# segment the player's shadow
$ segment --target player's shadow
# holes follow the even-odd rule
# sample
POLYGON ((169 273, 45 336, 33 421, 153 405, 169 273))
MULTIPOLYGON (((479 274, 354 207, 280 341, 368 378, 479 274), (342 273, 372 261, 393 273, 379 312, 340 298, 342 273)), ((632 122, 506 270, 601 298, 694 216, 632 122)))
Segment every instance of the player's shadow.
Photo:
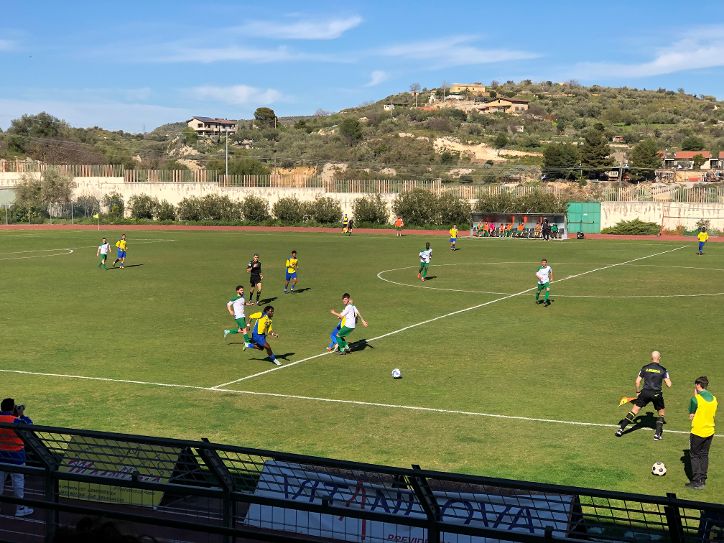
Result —
POLYGON ((690 451, 691 450, 687 449, 682 451, 684 453, 680 459, 683 465, 686 477, 690 480, 692 480, 693 474, 691 463, 691 458, 690 451))
POLYGON ((431 276, 427 276, 425 279, 426 282, 429 281, 436 279, 438 277, 435 275, 429 275, 431 276))
POLYGON ((306 288, 297 289, 291 292, 297 293, 301 293, 305 292, 312 289, 310 288, 312 287, 304 287, 306 288))
POLYGON ((364 350, 368 348, 374 349, 374 347, 370 345, 369 344, 367 340, 363 338, 349 344, 352 351, 360 351, 364 350))
POLYGON ((632 426, 624 432, 624 435, 634 432, 643 428, 656 429, 656 419, 653 412, 648 412, 643 415, 638 415, 633 421, 633 426, 632 426))
MULTIPOLYGON (((287 352, 289 353, 280 354, 276 354, 275 352, 275 357, 278 359, 284 360, 288 362, 289 361, 289 357, 294 355, 296 353, 294 352, 287 352)), ((268 357, 264 356, 265 357, 257 357, 251 358, 251 360, 264 361, 270 362, 269 361, 268 357)))
POLYGON ((258 304, 261 305, 265 305, 270 303, 276 300, 278 298, 276 297, 269 297, 271 298, 267 298, 259 300, 258 304))
POLYGON ((110 270, 118 270, 132 268, 136 267, 140 267, 144 265, 143 263, 139 263, 137 264, 125 265, 124 268, 116 267, 112 267, 108 269, 110 270))

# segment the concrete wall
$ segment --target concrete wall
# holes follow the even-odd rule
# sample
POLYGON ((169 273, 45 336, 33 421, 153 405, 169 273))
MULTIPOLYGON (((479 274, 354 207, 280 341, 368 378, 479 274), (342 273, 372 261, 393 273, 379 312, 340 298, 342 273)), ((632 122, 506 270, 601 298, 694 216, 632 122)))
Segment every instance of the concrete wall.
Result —
MULTIPOLYGON (((367 195, 363 193, 327 193, 321 188, 257 188, 221 187, 215 183, 126 183, 122 177, 75 177, 74 181, 73 198, 85 195, 93 196, 99 199, 112 192, 120 193, 126 203, 131 196, 145 194, 176 205, 184 198, 193 197, 202 197, 210 194, 228 197, 233 200, 242 200, 250 194, 263 198, 269 203, 270 208, 281 198, 293 196, 303 201, 311 201, 320 196, 327 196, 338 200, 344 213, 352 214, 353 203, 358 198, 367 195)), ((689 229, 695 228, 697 220, 708 219, 712 228, 724 231, 724 204, 713 204, 662 202, 601 202, 601 228, 613 226, 620 221, 638 219, 663 225, 665 229, 674 230, 678 226, 683 226, 689 229)), ((0 187, 13 187, 22 181, 23 174, 0 172, 0 187)), ((388 205, 390 212, 390 221, 394 220, 391 207, 396 194, 381 194, 382 198, 388 205)))
POLYGON ((724 231, 724 204, 712 203, 708 204, 700 203, 652 202, 601 202, 601 228, 613 226, 619 222, 637 219, 647 222, 653 222, 663 225, 664 229, 673 230, 679 226, 683 226, 690 230, 695 228, 697 221, 704 219, 709 220, 711 228, 724 231))

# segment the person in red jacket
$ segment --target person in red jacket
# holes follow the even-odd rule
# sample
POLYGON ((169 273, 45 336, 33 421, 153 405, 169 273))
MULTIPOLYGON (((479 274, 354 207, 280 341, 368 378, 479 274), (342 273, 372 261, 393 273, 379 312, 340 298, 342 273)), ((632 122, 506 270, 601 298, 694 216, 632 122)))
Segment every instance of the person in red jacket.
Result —
MULTIPOLYGON (((0 495, 4 490, 6 475, 2 468, 2 464, 25 465, 26 457, 24 443, 14 430, 0 427, 0 495)), ((0 422, 11 424, 32 424, 31 420, 24 415, 24 406, 16 406, 13 398, 5 398, 0 405, 0 422)), ((24 499, 24 473, 10 472, 15 498, 24 499)), ((33 514, 33 508, 17 504, 15 516, 19 518, 33 514)))

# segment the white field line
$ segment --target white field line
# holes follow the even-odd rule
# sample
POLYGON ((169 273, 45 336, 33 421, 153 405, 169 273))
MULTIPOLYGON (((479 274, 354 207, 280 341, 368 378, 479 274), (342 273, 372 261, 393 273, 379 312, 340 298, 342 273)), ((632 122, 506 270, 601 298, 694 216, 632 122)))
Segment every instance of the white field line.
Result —
MULTIPOLYGON (((500 297, 489 301, 451 312, 416 323, 404 327, 367 340, 368 343, 382 339, 405 331, 420 326, 427 324, 449 317, 477 309, 518 296, 533 291, 537 287, 532 287, 527 289, 500 297)), ((230 385, 252 379, 277 371, 292 367, 298 364, 330 354, 329 352, 324 352, 285 365, 279 366, 234 380, 214 386, 213 388, 220 389, 230 385)), ((687 246, 681 246, 675 248, 622 262, 611 264, 576 274, 568 276, 557 281, 560 282, 572 279, 610 268, 624 265, 650 258, 682 249, 687 246)))
MULTIPOLYGON (((41 252, 49 252, 52 254, 35 254, 31 256, 24 256, 4 257, 0 258, 0 260, 13 260, 28 259, 43 258, 68 255, 75 253, 73 249, 53 249, 55 250, 33 251, 22 251, 17 253, 34 252, 32 253, 41 252)), ((14 254, 12 253, 5 253, 8 254, 14 254)))
MULTIPOLYGON (((685 266, 671 265, 666 268, 677 268, 688 269, 708 271, 724 271, 724 268, 708 268, 689 266, 685 266)), ((656 265, 639 264, 635 264, 631 267, 661 267, 656 265)))
MULTIPOLYGON (((50 249, 43 249, 16 251, 3 253, 0 253, 0 260, 10 260, 33 259, 68 255, 73 254, 75 250, 98 248, 94 245, 92 246, 70 248, 50 249), (13 255, 26 254, 28 253, 34 253, 30 256, 18 256, 6 257, 3 255, 13 255), (46 252, 54 254, 36 254, 39 253, 46 253, 46 252)), ((161 239, 139 238, 133 241, 133 245, 139 245, 166 242, 173 242, 177 240, 169 239, 161 239)))
MULTIPOLYGON (((224 394, 264 397, 315 402, 320 402, 376 408, 404 410, 425 413, 432 413, 452 415, 458 415, 530 422, 558 424, 587 427, 615 428, 619 425, 579 421, 563 420, 547 418, 518 416, 453 409, 436 408, 354 400, 349 400, 319 397, 254 391, 223 389, 190 385, 163 383, 134 380, 97 377, 17 370, 0 369, 0 372, 35 376, 74 379, 169 388, 185 389, 224 394)), ((666 430, 666 433, 683 434, 689 434, 689 431, 675 430, 666 430)), ((724 436, 716 433, 716 437, 724 437, 724 436)))

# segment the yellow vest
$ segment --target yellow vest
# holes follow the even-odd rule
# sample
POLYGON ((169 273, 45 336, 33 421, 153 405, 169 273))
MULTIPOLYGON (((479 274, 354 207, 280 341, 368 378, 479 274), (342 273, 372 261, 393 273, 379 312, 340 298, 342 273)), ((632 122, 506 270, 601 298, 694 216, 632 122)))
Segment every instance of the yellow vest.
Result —
POLYGON ((697 406, 691 426, 691 433, 700 437, 705 438, 714 435, 715 431, 715 417, 718 404, 716 397, 712 395, 712 401, 706 401, 697 394, 697 406))

